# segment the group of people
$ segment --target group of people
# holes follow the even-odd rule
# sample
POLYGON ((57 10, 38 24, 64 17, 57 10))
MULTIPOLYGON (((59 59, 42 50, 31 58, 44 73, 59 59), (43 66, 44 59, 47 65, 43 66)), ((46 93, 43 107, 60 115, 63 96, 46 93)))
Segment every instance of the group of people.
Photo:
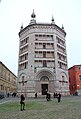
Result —
MULTIPOLYGON (((20 102, 21 106, 20 109, 21 111, 25 110, 25 98, 23 94, 22 94, 20 98, 20 102)), ((54 98, 57 98, 58 100, 58 104, 60 102, 61 98, 61 94, 59 93, 60 94, 54 93, 54 98)), ((46 100, 49 101, 51 100, 51 94, 47 92, 46 95, 46 100)), ((37 93, 35 93, 35 98, 37 98, 37 93)))
MULTIPOLYGON (((59 93, 54 93, 54 98, 57 98, 58 100, 58 104, 60 102, 61 98, 61 94, 59 93)), ((49 101, 51 100, 51 94, 47 92, 46 95, 46 100, 49 101)))
POLYGON ((59 93, 55 93, 54 91, 54 98, 57 98, 58 100, 59 103, 61 99, 61 94, 59 93))
POLYGON ((9 98, 10 97, 16 97, 16 93, 14 92, 12 93, 7 93, 7 97, 9 98))

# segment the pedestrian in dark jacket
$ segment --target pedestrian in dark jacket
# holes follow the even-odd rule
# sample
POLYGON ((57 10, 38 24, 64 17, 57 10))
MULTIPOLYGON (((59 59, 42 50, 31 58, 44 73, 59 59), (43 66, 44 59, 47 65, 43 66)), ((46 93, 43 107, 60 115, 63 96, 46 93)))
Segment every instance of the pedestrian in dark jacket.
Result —
POLYGON ((58 101, 58 104, 60 102, 61 98, 61 94, 59 93, 57 97, 58 101))
POLYGON ((47 101, 50 101, 51 99, 51 94, 47 92, 46 97, 47 101))
POLYGON ((35 98, 37 98, 37 93, 35 93, 35 98))
POLYGON ((55 99, 56 95, 54 91, 54 95, 53 95, 55 99))
POLYGON ((23 94, 22 93, 20 102, 21 106, 21 111, 25 110, 25 101, 24 103, 25 99, 25 98, 23 94))

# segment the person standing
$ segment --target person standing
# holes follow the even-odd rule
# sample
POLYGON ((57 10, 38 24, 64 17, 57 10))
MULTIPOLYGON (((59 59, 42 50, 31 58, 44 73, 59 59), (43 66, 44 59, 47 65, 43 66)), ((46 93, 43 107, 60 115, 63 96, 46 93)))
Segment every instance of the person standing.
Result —
POLYGON ((37 93, 35 93, 35 98, 37 98, 37 93))
POLYGON ((22 99, 20 99, 21 109, 20 107, 21 111, 25 110, 25 101, 24 103, 25 99, 25 98, 23 94, 22 94, 20 98, 22 99))
POLYGON ((54 98, 56 98, 56 95, 54 91, 54 96, 53 94, 54 98))
POLYGON ((60 102, 61 98, 61 94, 59 93, 57 97, 58 101, 58 104, 60 102))
POLYGON ((46 100, 49 101, 51 100, 51 94, 47 92, 46 96, 46 100))

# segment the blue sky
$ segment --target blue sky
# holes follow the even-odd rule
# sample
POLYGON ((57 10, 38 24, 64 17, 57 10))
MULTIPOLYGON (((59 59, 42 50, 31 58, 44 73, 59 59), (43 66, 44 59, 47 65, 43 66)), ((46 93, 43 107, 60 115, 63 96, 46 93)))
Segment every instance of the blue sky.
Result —
POLYGON ((54 16, 55 22, 59 27, 61 27, 63 23, 66 33, 67 33, 66 38, 67 55, 68 63, 68 68, 74 65, 81 64, 81 52, 80 54, 81 44, 81 0, 1 0, 0 5, 0 61, 2 61, 13 73, 17 75, 18 65, 18 60, 19 44, 19 40, 18 33, 20 29, 22 22, 24 27, 28 25, 30 21, 31 17, 31 14, 33 10, 34 9, 36 16, 36 21, 39 22, 44 22, 51 23, 52 15, 54 16))

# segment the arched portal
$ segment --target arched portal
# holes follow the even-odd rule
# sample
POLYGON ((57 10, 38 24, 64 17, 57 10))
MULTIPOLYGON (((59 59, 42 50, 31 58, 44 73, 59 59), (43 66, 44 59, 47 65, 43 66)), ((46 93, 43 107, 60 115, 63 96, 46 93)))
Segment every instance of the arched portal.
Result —
POLYGON ((37 92, 40 92, 42 96, 43 95, 46 95, 47 91, 52 92, 54 91, 54 76, 52 72, 48 70, 42 70, 38 72, 37 71, 36 78, 36 88, 37 92))

